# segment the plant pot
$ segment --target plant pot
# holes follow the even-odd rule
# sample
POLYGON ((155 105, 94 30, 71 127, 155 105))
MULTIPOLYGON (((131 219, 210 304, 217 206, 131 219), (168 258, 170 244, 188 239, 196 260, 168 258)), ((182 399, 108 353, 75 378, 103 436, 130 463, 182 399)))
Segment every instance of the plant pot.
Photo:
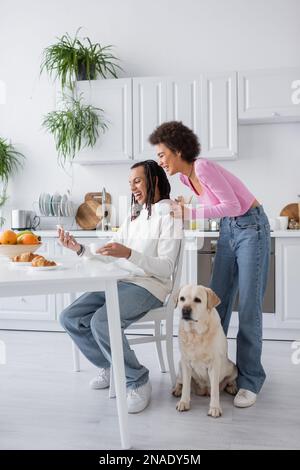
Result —
POLYGON ((88 78, 87 74, 86 63, 84 62, 80 62, 79 61, 78 66, 77 80, 95 80, 96 78, 96 72, 95 65, 93 64, 90 65, 90 75, 88 78))

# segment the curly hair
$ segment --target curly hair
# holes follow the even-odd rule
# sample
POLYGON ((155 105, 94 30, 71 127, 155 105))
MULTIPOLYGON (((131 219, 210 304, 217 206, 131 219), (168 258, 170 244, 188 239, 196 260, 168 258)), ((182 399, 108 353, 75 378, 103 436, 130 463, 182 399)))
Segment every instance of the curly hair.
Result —
POLYGON ((156 128, 149 138, 149 141, 153 146, 161 143, 167 146, 172 152, 180 152, 182 159, 190 163, 196 160, 197 156, 200 154, 201 148, 197 135, 180 121, 170 121, 162 124, 156 128))
MULTIPOLYGON (((154 202, 156 182, 156 176, 158 179, 158 188, 160 195, 160 200, 165 199, 170 199, 170 195, 171 189, 170 184, 166 175, 163 169, 158 165, 156 161, 152 160, 146 160, 144 161, 138 162, 131 166, 131 169, 133 169, 143 165, 146 180, 147 195, 146 208, 148 211, 148 219, 151 215, 152 205, 154 202)), ((131 207, 133 210, 133 207, 136 203, 134 195, 132 193, 131 202, 131 207)))

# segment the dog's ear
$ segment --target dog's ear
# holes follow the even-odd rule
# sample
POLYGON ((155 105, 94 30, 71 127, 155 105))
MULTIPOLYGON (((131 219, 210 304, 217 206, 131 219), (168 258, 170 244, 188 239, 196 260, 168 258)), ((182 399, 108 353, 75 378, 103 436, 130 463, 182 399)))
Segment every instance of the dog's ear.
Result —
POLYGON ((214 291, 212 289, 208 288, 206 288, 207 296, 207 306, 208 310, 210 310, 215 307, 219 305, 221 302, 221 301, 214 291))

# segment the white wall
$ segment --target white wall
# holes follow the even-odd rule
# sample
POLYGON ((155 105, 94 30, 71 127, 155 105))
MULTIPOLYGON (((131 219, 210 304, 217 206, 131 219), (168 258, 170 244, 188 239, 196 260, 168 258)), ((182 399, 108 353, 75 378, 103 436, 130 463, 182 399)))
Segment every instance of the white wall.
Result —
MULTIPOLYGON (((174 75, 184 73, 196 74, 205 69, 232 70, 293 66, 300 66, 299 46, 300 42, 300 2, 295 0, 151 0, 45 0, 1 0, 0 52, 0 79, 7 84, 7 102, 0 106, 0 135, 11 139, 27 157, 26 165, 22 173, 12 179, 9 187, 10 198, 7 208, 8 215, 11 208, 31 208, 33 200, 37 200, 40 192, 71 189, 75 201, 80 202, 85 192, 100 190, 104 183, 115 201, 120 193, 128 193, 128 165, 120 166, 116 175, 114 166, 81 167, 74 166, 70 176, 57 165, 53 140, 41 127, 42 116, 52 109, 54 103, 55 89, 45 76, 39 77, 39 68, 42 50, 65 32, 74 33, 79 26, 83 26, 83 35, 87 35, 94 41, 116 45, 115 52, 122 60, 122 65, 125 71, 121 76, 174 75)), ((223 162, 224 166, 240 177, 263 203, 270 216, 276 215, 286 203, 293 202, 300 191, 300 123, 245 126, 239 128, 239 160, 232 162, 223 162)), ((173 195, 188 193, 177 181, 177 177, 172 177, 173 195)))

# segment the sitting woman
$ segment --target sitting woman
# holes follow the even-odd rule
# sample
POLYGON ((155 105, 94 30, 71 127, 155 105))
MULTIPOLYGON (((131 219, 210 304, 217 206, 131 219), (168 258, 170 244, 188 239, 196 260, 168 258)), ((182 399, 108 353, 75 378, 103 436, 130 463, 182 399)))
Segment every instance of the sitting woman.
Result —
MULTIPOLYGON (((151 392, 148 369, 139 363, 125 336, 124 331, 129 325, 144 316, 149 310, 161 307, 172 288, 172 277, 182 237, 182 224, 180 220, 173 217, 169 209, 174 207, 170 199, 170 185, 164 171, 155 161, 148 160, 132 165, 129 182, 132 194, 132 205, 137 204, 143 206, 138 216, 134 218, 131 214, 116 233, 113 240, 97 251, 97 258, 104 262, 116 261, 118 266, 130 272, 129 276, 118 282, 118 290, 122 331, 127 393, 128 412, 133 413, 141 412, 149 403, 151 392)), ((99 374, 90 383, 91 388, 100 389, 109 387, 110 377, 111 354, 106 306, 104 291, 84 294, 62 312, 60 318, 61 323, 81 351, 99 370, 99 374)), ((62 245, 76 252, 80 256, 93 257, 89 247, 81 245, 68 233, 59 228, 59 238, 62 245)))

